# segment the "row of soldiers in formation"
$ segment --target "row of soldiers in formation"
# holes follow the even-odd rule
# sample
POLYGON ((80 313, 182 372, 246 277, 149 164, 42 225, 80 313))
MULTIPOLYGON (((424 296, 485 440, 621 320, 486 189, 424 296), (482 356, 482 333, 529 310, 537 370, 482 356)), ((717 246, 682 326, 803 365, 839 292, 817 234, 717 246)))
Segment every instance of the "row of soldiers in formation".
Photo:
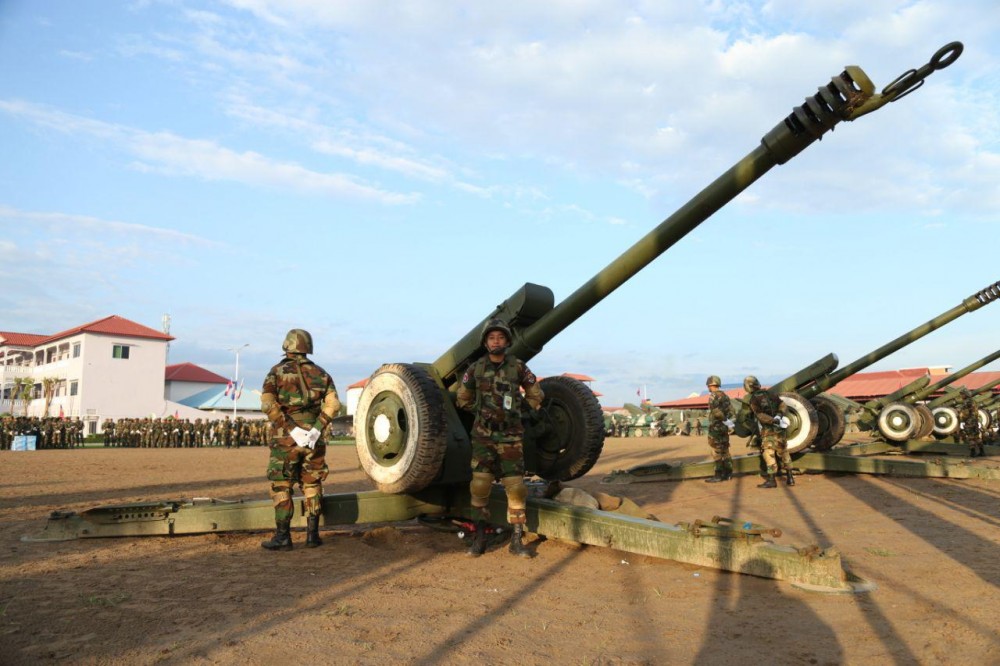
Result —
POLYGON ((36 448, 54 449, 65 448, 75 448, 83 445, 84 437, 84 424, 79 418, 39 417, 33 417, 5 415, 0 420, 0 450, 11 450, 13 443, 14 437, 22 435, 32 435, 36 437, 36 448))
POLYGON ((197 418, 193 420, 172 418, 122 418, 115 421, 109 418, 103 422, 104 446, 111 447, 152 448, 189 448, 215 446, 235 447, 246 446, 268 446, 270 438, 267 419, 246 419, 240 415, 233 419, 226 415, 223 419, 213 420, 197 418))

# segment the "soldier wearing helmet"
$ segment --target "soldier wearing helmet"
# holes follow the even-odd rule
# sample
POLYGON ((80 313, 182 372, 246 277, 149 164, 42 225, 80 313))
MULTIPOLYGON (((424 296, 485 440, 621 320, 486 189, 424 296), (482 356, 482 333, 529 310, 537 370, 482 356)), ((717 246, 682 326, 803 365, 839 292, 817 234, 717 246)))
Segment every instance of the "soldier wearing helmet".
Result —
POLYGON ((715 475, 705 481, 714 484, 732 479, 733 467, 732 458, 730 452, 729 431, 733 423, 733 408, 729 398, 721 389, 721 380, 718 376, 712 375, 707 378, 706 385, 709 391, 708 402, 708 440, 715 466, 715 475))
POLYGON ((980 421, 978 415, 978 409, 971 393, 967 387, 963 387, 959 390, 961 398, 958 405, 958 417, 961 425, 960 430, 960 438, 970 446, 970 458, 985 455, 980 421))
POLYGON ((544 396, 535 376, 521 360, 506 352, 512 341, 511 330, 503 320, 491 319, 484 327, 480 341, 487 352, 465 370, 457 392, 457 406, 475 415, 471 432, 472 446, 472 481, 470 485, 471 503, 477 528, 467 555, 478 556, 485 552, 485 529, 489 517, 488 502, 493 481, 498 478, 506 490, 508 508, 507 519, 513 528, 509 551, 517 556, 530 557, 530 553, 523 543, 527 489, 524 483, 523 428, 521 417, 525 402, 531 410, 539 410, 544 396))
POLYGON ((306 548, 322 546, 318 529, 322 503, 322 484, 329 472, 325 459, 326 444, 322 432, 337 414, 341 406, 333 380, 327 372, 306 357, 313 352, 312 336, 302 329, 293 329, 286 335, 282 348, 286 356, 270 370, 264 381, 260 407, 270 422, 270 456, 266 475, 272 484, 270 493, 275 512, 276 533, 271 539, 262 543, 262 547, 271 550, 291 550, 290 525, 294 512, 292 494, 295 483, 301 485, 307 522, 306 548))
POLYGON ((777 461, 779 457, 785 473, 787 485, 791 486, 795 485, 791 464, 791 459, 787 449, 787 438, 786 434, 787 420, 781 414, 782 404, 779 398, 762 389, 757 377, 751 375, 744 379, 745 399, 754 416, 758 432, 754 435, 760 438, 760 453, 766 477, 764 483, 758 485, 759 488, 777 488, 775 476, 778 472, 777 461))

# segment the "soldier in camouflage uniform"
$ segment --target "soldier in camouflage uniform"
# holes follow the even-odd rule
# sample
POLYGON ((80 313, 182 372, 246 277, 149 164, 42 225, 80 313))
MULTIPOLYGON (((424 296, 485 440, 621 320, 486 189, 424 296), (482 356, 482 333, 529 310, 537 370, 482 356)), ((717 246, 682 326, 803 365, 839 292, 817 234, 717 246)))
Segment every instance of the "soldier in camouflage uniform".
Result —
POLYGON ((780 414, 782 404, 778 398, 773 396, 763 389, 755 376, 748 376, 744 381, 744 388, 747 394, 746 399, 755 418, 761 447, 761 455, 766 471, 766 481, 757 487, 761 488, 777 488, 775 477, 778 471, 777 460, 780 456, 782 467, 785 471, 787 485, 791 486, 795 485, 790 456, 787 450, 787 438, 785 430, 788 421, 780 414))
MULTIPOLYGON (((706 383, 709 391, 708 404, 708 442, 711 449, 715 468, 714 477, 705 480, 710 483, 716 483, 731 480, 733 473, 733 465, 730 451, 729 432, 730 426, 733 422, 733 409, 730 399, 724 392, 720 390, 721 380, 718 376, 712 375, 707 378, 706 383)), ((700 420, 696 422, 700 425, 700 420)))
POLYGON ((522 557, 532 556, 523 543, 527 489, 524 483, 522 400, 535 412, 542 406, 543 394, 535 376, 522 361, 506 352, 513 338, 506 322, 496 319, 486 322, 480 341, 488 352, 466 369, 457 392, 457 406, 475 415, 472 431, 472 480, 470 486, 471 502, 477 529, 467 552, 472 557, 485 553, 485 538, 486 520, 489 516, 488 501, 494 479, 499 479, 505 488, 508 506, 507 519, 513 528, 509 552, 522 557))
POLYGON ((288 331, 282 347, 286 357, 273 367, 265 378, 262 391, 261 408, 270 421, 271 451, 266 477, 271 481, 271 496, 275 511, 276 532, 273 538, 262 543, 262 547, 271 550, 292 550, 289 528, 294 511, 292 492, 294 484, 300 484, 304 495, 304 509, 307 516, 307 532, 306 547, 316 547, 322 544, 318 531, 322 502, 322 483, 329 473, 325 460, 326 443, 321 434, 340 410, 340 402, 333 380, 327 372, 306 357, 314 351, 311 335, 300 328, 288 331))
POLYGON ((958 417, 961 424, 961 436, 963 441, 970 446, 970 457, 984 456, 984 445, 978 413, 978 409, 969 390, 963 387, 960 391, 962 399, 959 403, 958 417))

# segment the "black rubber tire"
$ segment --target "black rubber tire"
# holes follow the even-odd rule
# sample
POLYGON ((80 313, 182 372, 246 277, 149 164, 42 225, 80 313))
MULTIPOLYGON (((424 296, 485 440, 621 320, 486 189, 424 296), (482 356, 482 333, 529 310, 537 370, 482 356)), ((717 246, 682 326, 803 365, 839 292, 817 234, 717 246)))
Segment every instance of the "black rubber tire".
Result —
POLYGON ((535 441, 538 469, 532 471, 541 478, 551 481, 568 481, 584 475, 593 467, 602 453, 604 441, 603 414, 600 404, 591 389, 581 381, 565 376, 552 376, 541 380, 540 385, 545 396, 542 407, 551 426, 544 436, 535 441))
POLYGON ((938 439, 942 439, 954 435, 958 430, 959 419, 957 411, 953 408, 948 406, 934 408, 932 412, 934 419, 933 436, 938 439))
POLYGON ((920 424, 920 417, 912 405, 905 403, 898 402, 887 405, 880 411, 878 419, 878 430, 887 441, 896 442, 904 442, 912 439, 920 424))
POLYGON ((439 474, 445 456, 447 427, 442 392, 429 373, 421 367, 408 364, 385 364, 373 373, 361 394, 355 414, 356 449, 362 469, 376 488, 384 493, 409 493, 419 491, 431 484, 439 474))
POLYGON ((922 439, 927 437, 933 432, 934 426, 934 417, 929 407, 924 404, 918 404, 914 406, 920 418, 920 425, 914 435, 914 439, 922 439))
POLYGON ((779 395, 780 400, 784 405, 784 414, 791 422, 787 430, 787 450, 790 454, 799 452, 807 448, 815 441, 819 427, 819 419, 815 407, 807 400, 797 393, 787 392, 779 395))
POLYGON ((827 451, 840 442, 846 431, 846 417, 842 409, 831 399, 823 395, 819 395, 810 401, 816 411, 818 419, 818 432, 811 447, 817 451, 827 451))

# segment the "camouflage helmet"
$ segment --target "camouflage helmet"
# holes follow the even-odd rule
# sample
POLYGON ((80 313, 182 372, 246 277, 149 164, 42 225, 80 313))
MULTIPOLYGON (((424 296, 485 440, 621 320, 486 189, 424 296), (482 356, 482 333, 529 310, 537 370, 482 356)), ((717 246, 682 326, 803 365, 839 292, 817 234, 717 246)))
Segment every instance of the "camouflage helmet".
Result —
POLYGON ((745 390, 749 393, 760 389, 761 387, 759 380, 755 376, 752 375, 745 377, 743 385, 745 390))
POLYGON ((290 353, 309 354, 313 353, 313 344, 311 335, 306 331, 302 329, 292 329, 287 333, 282 346, 283 352, 290 353))
POLYGON ((706 380, 706 386, 710 386, 715 385, 713 386, 721 387, 721 381, 720 377, 715 375, 710 375, 706 380))
POLYGON ((484 327, 481 336, 481 344, 484 348, 486 345, 486 340, 489 333, 495 331, 499 331, 505 334, 509 346, 512 341, 512 333, 507 323, 500 319, 490 319, 484 327))

